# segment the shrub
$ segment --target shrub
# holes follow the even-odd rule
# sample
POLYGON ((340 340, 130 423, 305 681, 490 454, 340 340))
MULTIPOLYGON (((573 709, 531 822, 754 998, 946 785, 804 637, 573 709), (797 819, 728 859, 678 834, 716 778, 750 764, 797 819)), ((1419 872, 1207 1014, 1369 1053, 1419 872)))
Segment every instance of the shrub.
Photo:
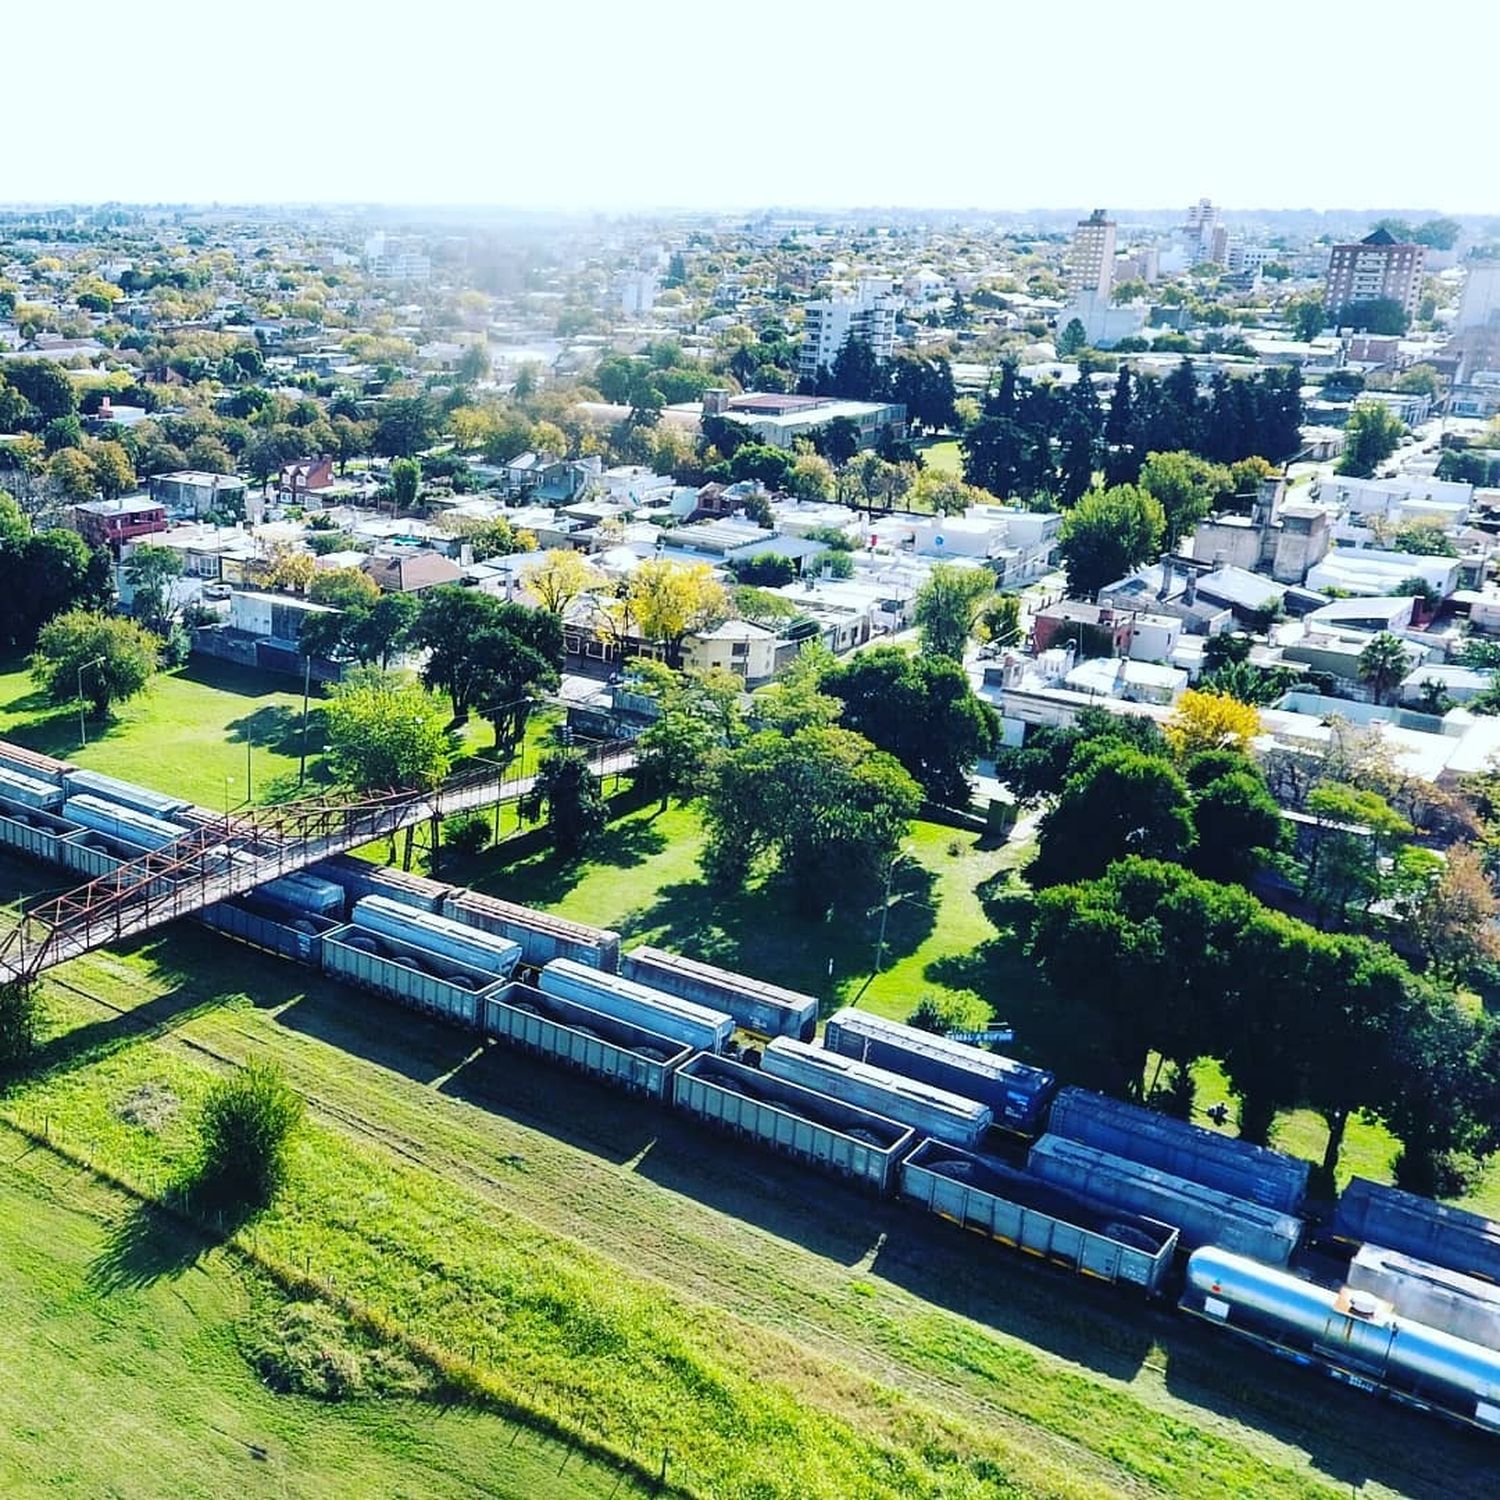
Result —
POLYGON ((286 1083, 279 1067, 256 1061, 214 1083, 205 1098, 198 1123, 200 1156, 196 1186, 209 1200, 245 1207, 261 1207, 270 1201, 284 1178, 288 1140, 303 1115, 303 1101, 286 1083))
POLYGON ((484 814, 472 813, 450 820, 445 830, 448 845, 458 853, 469 856, 477 855, 486 847, 490 839, 490 821, 484 814))
POLYGON ((41 1023, 41 1006, 38 988, 34 983, 24 980, 14 980, 0 986, 0 1072, 20 1071, 36 1052, 41 1023))

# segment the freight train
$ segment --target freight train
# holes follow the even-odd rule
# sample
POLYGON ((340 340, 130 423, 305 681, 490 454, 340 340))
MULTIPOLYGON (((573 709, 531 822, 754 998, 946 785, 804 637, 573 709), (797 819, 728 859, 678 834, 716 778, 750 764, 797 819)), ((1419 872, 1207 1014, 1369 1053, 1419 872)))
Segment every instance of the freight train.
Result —
MULTIPOLYGON (((828 1019, 822 1046, 813 1046, 817 999, 649 947, 622 954, 618 935, 340 855, 205 910, 200 919, 213 928, 692 1117, 750 1143, 868 1188, 1080 1275, 1172 1300, 1188 1315, 1351 1385, 1498 1434, 1500 1423, 1500 1224, 1357 1178, 1341 1196, 1324 1240, 1356 1252, 1340 1285, 1304 1246, 1307 1163, 1082 1089, 1060 1089, 1050 1072, 849 1008, 828 1019)), ((106 868, 201 820, 190 805, 0 744, 0 845, 76 869, 106 868)))

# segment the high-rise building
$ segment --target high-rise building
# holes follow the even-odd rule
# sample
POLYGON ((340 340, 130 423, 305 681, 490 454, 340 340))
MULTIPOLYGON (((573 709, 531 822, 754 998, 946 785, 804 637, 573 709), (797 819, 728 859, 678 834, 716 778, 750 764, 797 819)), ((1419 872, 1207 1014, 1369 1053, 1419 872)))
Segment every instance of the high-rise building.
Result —
POLYGON ((815 381, 821 368, 831 368, 839 353, 850 339, 860 339, 868 343, 878 362, 884 363, 894 351, 896 317, 901 305, 888 279, 861 280, 855 297, 820 299, 805 304, 804 338, 799 351, 799 378, 815 381))
POLYGON ((1189 249, 1192 263, 1216 260, 1216 236, 1225 233, 1221 220, 1221 211, 1206 196, 1188 208, 1183 238, 1189 249))
POLYGON ((1421 290, 1425 250, 1422 245, 1397 242, 1383 227, 1357 243, 1334 245, 1326 282, 1325 303, 1334 318, 1346 305, 1385 299, 1397 302, 1409 319, 1415 317, 1421 290))
POLYGON ((1116 225, 1106 217, 1103 209, 1097 209, 1086 219, 1079 221, 1075 229, 1069 256, 1067 287, 1073 297, 1088 293, 1107 300, 1110 293, 1114 269, 1116 225))
POLYGON ((1477 328, 1484 328, 1500 322, 1500 260, 1471 260, 1466 263, 1466 274, 1459 307, 1454 327, 1455 333, 1462 334, 1477 328))

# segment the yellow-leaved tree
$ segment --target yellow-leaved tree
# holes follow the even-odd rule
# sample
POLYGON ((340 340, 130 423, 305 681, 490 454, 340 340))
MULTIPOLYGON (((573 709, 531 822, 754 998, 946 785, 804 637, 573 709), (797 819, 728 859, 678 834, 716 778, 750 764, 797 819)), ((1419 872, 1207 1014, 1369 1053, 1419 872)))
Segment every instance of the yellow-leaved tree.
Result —
POLYGON ((1259 715, 1254 707, 1226 695, 1189 689, 1178 699, 1172 715, 1164 726, 1164 732, 1174 752, 1182 758, 1207 750, 1226 749, 1246 752, 1251 741, 1260 731, 1259 715))

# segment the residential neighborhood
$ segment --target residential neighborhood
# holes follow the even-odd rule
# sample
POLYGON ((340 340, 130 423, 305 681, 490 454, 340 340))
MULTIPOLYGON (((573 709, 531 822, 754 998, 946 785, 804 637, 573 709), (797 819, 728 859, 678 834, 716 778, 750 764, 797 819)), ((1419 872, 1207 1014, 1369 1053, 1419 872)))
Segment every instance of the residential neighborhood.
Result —
POLYGON ((1495 1492, 1500 1381, 1500 208, 1483 165, 1497 24, 1485 11, 1178 7, 681 7, 261 7, 243 16, 148 1, 23 18, 5 85, 14 123, 0 205, 0 1294, 7 1312, 0 1488, 7 1495, 779 1500, 1486 1499, 1495 1492), (1428 101, 1423 131, 1386 109, 1355 139, 1350 90, 1428 101), (65 67, 38 51, 67 20, 65 67))

